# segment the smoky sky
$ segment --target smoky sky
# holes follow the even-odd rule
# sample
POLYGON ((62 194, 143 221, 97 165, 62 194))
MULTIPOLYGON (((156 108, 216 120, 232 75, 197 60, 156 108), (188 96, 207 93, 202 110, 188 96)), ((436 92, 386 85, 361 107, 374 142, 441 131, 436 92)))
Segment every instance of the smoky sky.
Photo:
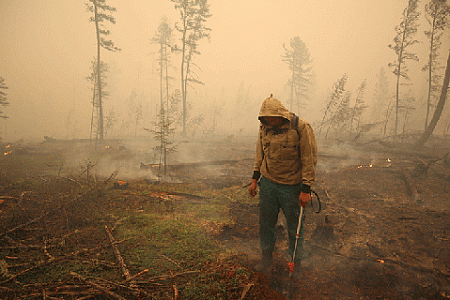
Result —
MULTIPOLYGON (((221 114, 217 124, 224 132, 230 128, 244 130, 255 126, 258 107, 262 100, 272 93, 285 104, 289 95, 286 85, 289 78, 289 67, 282 61, 283 43, 288 44, 291 38, 298 36, 307 46, 313 61, 312 68, 316 81, 313 94, 309 100, 303 117, 312 121, 319 117, 329 89, 343 74, 348 73, 348 89, 355 90, 363 80, 367 79, 367 102, 374 88, 376 77, 381 67, 385 68, 391 82, 395 79, 386 64, 395 61, 395 53, 388 48, 395 35, 394 27, 400 23, 402 11, 407 6, 408 0, 337 0, 301 1, 257 0, 235 1, 209 0, 212 16, 205 24, 211 29, 211 39, 201 40, 198 50, 202 53, 194 58, 200 80, 205 84, 189 90, 188 99, 192 107, 192 114, 205 113, 205 127, 215 108, 220 108, 221 114), (240 88, 248 93, 248 106, 236 107, 236 95, 240 88), (247 110, 247 114, 240 111, 240 124, 233 117, 237 110, 247 110)), ((89 138, 92 94, 90 83, 86 79, 96 52, 95 27, 89 20, 90 13, 86 11, 85 1, 61 0, 1 0, 0 5, 0 74, 9 88, 6 92, 10 106, 4 110, 10 119, 1 122, 2 137, 10 140, 40 138, 44 135, 60 138, 89 138)), ((155 115, 159 99, 157 47, 151 40, 164 16, 173 29, 179 17, 173 2, 166 0, 107 0, 108 4, 116 8, 116 24, 105 24, 111 32, 110 37, 122 51, 115 53, 102 51, 102 59, 111 67, 108 82, 109 97, 105 102, 105 110, 114 109, 121 118, 126 118, 130 95, 135 92, 137 101, 142 101, 146 116, 142 121, 142 127, 148 127, 155 115)), ((417 38, 424 41, 416 46, 422 60, 411 68, 419 70, 411 76, 417 91, 425 85, 420 69, 425 62, 427 45, 422 33, 426 29, 423 15, 417 38)), ((179 55, 173 55, 171 89, 179 89, 179 55)), ((179 44, 179 35, 174 30, 173 41, 179 44)), ((448 45, 448 35, 443 43, 448 45)), ((116 128, 115 135, 121 134, 116 128)), ((420 9, 423 13, 423 2, 420 9)))

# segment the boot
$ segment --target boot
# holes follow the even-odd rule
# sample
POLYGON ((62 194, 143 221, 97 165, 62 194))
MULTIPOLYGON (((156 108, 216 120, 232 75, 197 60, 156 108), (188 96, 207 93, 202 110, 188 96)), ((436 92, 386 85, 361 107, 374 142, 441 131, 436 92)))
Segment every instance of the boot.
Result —
POLYGON ((270 273, 273 261, 273 251, 271 250, 262 250, 262 257, 261 262, 256 265, 255 268, 256 271, 259 272, 266 274, 266 275, 270 273))

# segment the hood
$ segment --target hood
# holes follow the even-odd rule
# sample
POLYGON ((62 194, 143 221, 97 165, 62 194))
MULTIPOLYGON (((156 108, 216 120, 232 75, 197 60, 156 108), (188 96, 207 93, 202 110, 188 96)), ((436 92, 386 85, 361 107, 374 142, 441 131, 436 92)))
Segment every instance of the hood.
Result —
POLYGON ((272 97, 272 96, 264 100, 262 104, 260 109, 260 113, 258 119, 261 121, 263 117, 281 117, 285 119, 290 121, 292 117, 292 115, 284 106, 279 100, 272 97))

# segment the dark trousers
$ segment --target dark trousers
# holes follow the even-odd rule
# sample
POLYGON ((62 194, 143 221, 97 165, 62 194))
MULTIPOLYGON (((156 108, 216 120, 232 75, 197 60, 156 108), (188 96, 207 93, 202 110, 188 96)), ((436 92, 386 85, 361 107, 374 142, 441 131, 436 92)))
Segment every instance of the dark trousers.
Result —
MULTIPOLYGON (((260 246, 263 251, 273 251, 276 241, 276 237, 277 231, 276 226, 280 209, 282 210, 286 218, 288 228, 289 244, 289 254, 292 258, 294 252, 297 228, 299 220, 300 209, 299 198, 302 184, 292 185, 284 185, 273 182, 262 176, 260 183, 260 218, 259 222, 260 238, 260 246)), ((302 248, 304 239, 303 234, 303 220, 302 222, 300 232, 300 236, 298 240, 296 258, 301 259, 302 248)))

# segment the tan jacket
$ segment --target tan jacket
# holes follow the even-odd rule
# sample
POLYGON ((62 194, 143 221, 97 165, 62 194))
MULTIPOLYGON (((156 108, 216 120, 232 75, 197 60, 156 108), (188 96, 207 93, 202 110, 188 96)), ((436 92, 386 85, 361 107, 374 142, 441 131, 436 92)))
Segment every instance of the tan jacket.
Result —
POLYGON ((314 183, 315 177, 315 166, 317 162, 317 148, 314 134, 312 128, 306 121, 299 119, 298 130, 292 129, 290 123, 294 114, 288 111, 279 100, 272 98, 265 99, 261 107, 259 118, 261 122, 256 150, 254 170, 270 180, 282 184, 292 185, 300 183, 310 186, 314 183), (265 122, 261 117, 271 116, 282 117, 284 120, 281 126, 278 130, 265 122))

